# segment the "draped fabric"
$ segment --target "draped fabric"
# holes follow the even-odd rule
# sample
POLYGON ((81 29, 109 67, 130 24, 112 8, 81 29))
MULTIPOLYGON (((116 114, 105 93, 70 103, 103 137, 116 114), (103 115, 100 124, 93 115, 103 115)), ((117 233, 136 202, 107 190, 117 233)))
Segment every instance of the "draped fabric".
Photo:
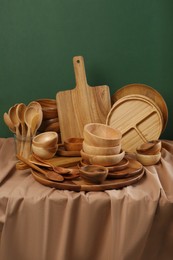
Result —
POLYGON ((33 177, 29 169, 25 170, 16 170, 15 166, 16 162, 14 141, 13 138, 0 138, 0 230, 1 234, 0 249, 0 259, 5 260, 92 260, 143 260, 147 259, 158 260, 168 260, 173 258, 173 141, 162 140, 162 155, 161 162, 154 166, 150 166, 146 167, 146 174, 143 179, 136 184, 117 190, 106 190, 103 192, 76 192, 64 190, 58 190, 44 186, 37 182, 33 177))

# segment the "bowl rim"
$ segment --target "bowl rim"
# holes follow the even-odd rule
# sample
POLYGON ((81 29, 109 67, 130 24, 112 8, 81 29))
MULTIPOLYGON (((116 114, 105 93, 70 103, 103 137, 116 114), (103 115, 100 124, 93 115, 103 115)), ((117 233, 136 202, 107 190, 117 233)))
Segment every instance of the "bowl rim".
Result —
POLYGON ((106 124, 98 123, 89 123, 85 125, 84 128, 84 133, 86 133, 95 138, 107 141, 116 140, 118 140, 122 138, 122 134, 120 130, 116 128, 116 129, 106 124), (102 137, 93 133, 88 130, 88 126, 89 127, 91 126, 101 126, 105 128, 105 129, 109 129, 113 132, 117 132, 117 134, 118 136, 114 138, 110 138, 102 137))

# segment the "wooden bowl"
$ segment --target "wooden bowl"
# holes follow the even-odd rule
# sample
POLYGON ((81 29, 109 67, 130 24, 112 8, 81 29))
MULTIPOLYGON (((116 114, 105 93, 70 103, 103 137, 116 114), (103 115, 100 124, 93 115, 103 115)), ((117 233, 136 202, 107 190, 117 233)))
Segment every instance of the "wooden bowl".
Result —
POLYGON ((138 153, 136 153, 136 157, 137 159, 141 164, 145 166, 154 165, 158 163, 160 161, 161 157, 161 153, 160 152, 158 153, 153 155, 149 155, 138 153))
POLYGON ((69 138, 65 141, 64 142, 64 146, 67 151, 80 151, 82 148, 82 144, 84 139, 82 138, 78 138, 72 137, 74 138, 69 138))
POLYGON ((42 159, 48 159, 53 158, 57 151, 58 147, 58 145, 51 147, 43 147, 35 146, 32 142, 32 149, 33 153, 42 159))
POLYGON ((114 155, 92 155, 85 153, 82 149, 81 151, 81 155, 82 159, 87 161, 91 164, 95 165, 110 166, 118 164, 124 157, 125 153, 126 152, 122 151, 118 154, 114 155))
POLYGON ((104 147, 113 147, 120 144, 122 136, 122 134, 118 129, 114 129, 111 127, 107 125, 98 123, 89 123, 91 124, 86 124, 84 127, 83 136, 84 134, 84 140, 89 144, 93 146, 104 147))
POLYGON ((56 118, 46 119, 47 120, 42 120, 41 126, 39 127, 38 131, 41 132, 51 131, 60 132, 60 129, 59 120, 56 116, 56 118))
POLYGON ((113 147, 100 147, 89 145, 85 140, 83 143, 83 148, 82 148, 85 153, 92 155, 112 155, 120 153, 121 149, 121 144, 117 145, 113 147))
POLYGON ((48 148, 56 147, 56 146, 58 142, 58 136, 57 132, 51 131, 47 131, 49 132, 44 132, 35 136, 32 141, 32 143, 35 147, 48 148))
POLYGON ((81 177, 82 178, 86 181, 90 183, 100 184, 101 183, 105 180, 108 174, 108 169, 102 166, 96 165, 86 165, 88 166, 83 166, 79 168, 79 173, 81 177))
POLYGON ((55 99, 39 99, 35 101, 37 102, 41 105, 43 114, 43 119, 48 119, 57 118, 58 116, 57 106, 56 101, 55 99))
POLYGON ((154 140, 143 144, 136 149, 137 153, 149 155, 153 155, 159 153, 161 150, 162 145, 160 140, 154 140))

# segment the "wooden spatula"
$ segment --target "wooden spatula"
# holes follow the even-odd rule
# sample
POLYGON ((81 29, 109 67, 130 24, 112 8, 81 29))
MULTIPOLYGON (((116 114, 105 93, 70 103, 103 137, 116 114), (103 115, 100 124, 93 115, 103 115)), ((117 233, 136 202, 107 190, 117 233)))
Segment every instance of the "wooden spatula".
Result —
POLYGON ((107 115, 110 110, 111 106, 110 94, 109 87, 105 85, 101 86, 91 87, 87 84, 86 74, 85 71, 84 60, 82 56, 74 56, 73 61, 74 69, 76 81, 76 87, 71 90, 61 91, 57 93, 56 97, 57 105, 60 127, 62 142, 69 138, 74 137, 83 137, 83 128, 85 124, 90 123, 96 122, 101 123, 106 123, 106 119, 107 115))

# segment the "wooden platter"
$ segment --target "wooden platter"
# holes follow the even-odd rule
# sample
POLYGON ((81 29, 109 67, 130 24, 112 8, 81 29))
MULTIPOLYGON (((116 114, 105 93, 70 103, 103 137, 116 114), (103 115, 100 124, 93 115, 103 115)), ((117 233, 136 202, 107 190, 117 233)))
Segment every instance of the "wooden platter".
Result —
POLYGON ((163 128, 163 121, 162 114, 158 106, 150 99, 145 96, 136 94, 134 95, 129 95, 121 98, 115 102, 110 111, 107 117, 106 124, 114 128, 119 129, 122 133, 122 149, 128 152, 135 152, 136 147, 144 143, 152 140, 156 140, 159 138, 163 128))
POLYGON ((129 84, 119 89, 111 96, 111 101, 113 105, 117 100, 118 100, 123 97, 128 95, 135 94, 143 95, 149 98, 154 101, 156 105, 160 108, 161 111, 163 116, 163 124, 162 133, 165 129, 167 124, 168 118, 168 110, 167 105, 164 99, 160 93, 158 91, 151 87, 145 84, 135 83, 133 84, 129 84))
POLYGON ((81 191, 101 191, 113 189, 119 189, 137 183, 144 176, 145 172, 144 168, 143 171, 136 175, 125 178, 119 179, 110 179, 112 180, 107 179, 101 184, 91 184, 86 182, 79 177, 79 178, 72 180, 66 180, 62 183, 49 180, 43 175, 33 170, 31 170, 33 176, 35 180, 39 182, 41 184, 49 187, 58 189, 62 190, 81 191))

